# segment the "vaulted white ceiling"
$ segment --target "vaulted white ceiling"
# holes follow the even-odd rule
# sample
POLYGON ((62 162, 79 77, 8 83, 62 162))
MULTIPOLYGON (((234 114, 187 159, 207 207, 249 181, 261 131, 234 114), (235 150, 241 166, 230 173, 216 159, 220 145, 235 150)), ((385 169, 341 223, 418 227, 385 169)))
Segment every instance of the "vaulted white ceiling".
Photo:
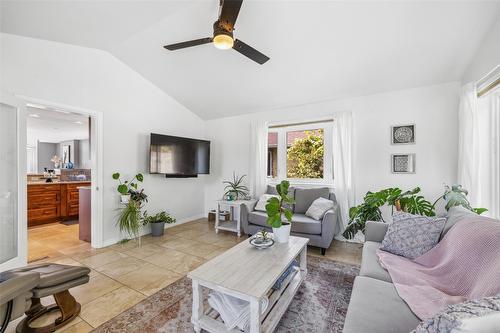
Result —
POLYGON ((2 1, 2 31, 15 34, 107 50, 204 119, 229 116, 279 107, 441 83, 460 79, 484 36, 500 12, 500 2, 464 1, 431 2, 325 1, 244 1, 236 26, 235 36, 272 58, 263 65, 259 65, 232 50, 221 51, 207 45, 171 52, 162 48, 164 44, 211 36, 218 9, 217 0, 181 1, 2 1))

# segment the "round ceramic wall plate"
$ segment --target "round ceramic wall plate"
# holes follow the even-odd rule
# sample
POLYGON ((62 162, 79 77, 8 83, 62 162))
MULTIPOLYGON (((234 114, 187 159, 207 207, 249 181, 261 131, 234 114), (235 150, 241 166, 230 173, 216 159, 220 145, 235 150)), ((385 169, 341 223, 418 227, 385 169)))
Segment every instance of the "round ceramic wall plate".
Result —
POLYGON ((274 240, 270 238, 265 239, 265 240, 260 237, 253 237, 249 239, 250 244, 255 247, 259 249, 263 249, 268 248, 274 245, 274 240))

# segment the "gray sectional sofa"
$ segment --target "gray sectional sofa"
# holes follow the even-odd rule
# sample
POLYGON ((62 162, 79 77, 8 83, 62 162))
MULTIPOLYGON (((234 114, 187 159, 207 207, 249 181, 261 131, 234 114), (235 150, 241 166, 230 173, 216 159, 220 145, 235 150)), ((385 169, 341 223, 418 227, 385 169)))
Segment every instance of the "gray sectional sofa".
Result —
MULTIPOLYGON (((294 213, 291 226, 291 234, 297 236, 308 238, 310 240, 309 245, 320 247, 323 255, 330 245, 335 235, 340 232, 339 209, 334 193, 330 192, 330 189, 325 187, 319 188, 308 188, 290 187, 289 191, 289 195, 295 199, 295 204, 291 207, 294 213), (321 197, 334 201, 334 208, 328 211, 324 216, 322 220, 315 220, 305 215, 305 213, 314 200, 321 197)), ((242 205, 241 210, 241 224, 243 229, 246 234, 252 235, 264 229, 271 230, 270 226, 267 223, 267 216, 266 212, 258 211, 254 210, 256 202, 250 206, 242 205)), ((266 194, 277 194, 276 188, 268 185, 266 194)))
MULTIPOLYGON (((365 230, 365 242, 362 254, 362 261, 359 275, 355 279, 344 326, 343 333, 407 333, 413 331, 420 322, 407 305, 399 296, 393 284, 389 273, 380 265, 376 251, 380 248, 389 224, 378 222, 367 222, 365 230)), ((462 207, 458 206, 450 208, 447 215, 447 220, 440 238, 442 238, 454 224, 466 215, 474 214, 462 207)))

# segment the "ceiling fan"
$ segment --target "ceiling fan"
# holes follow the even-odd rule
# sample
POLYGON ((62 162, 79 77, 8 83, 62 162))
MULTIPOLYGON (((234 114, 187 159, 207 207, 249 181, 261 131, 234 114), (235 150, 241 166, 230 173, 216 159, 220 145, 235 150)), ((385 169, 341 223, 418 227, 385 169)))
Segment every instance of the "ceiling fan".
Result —
POLYGON ((220 0, 219 17, 217 21, 213 25, 213 37, 202 38, 189 41, 172 44, 164 46, 165 49, 172 51, 185 48, 209 43, 213 43, 215 47, 222 50, 233 49, 245 56, 258 63, 263 64, 271 59, 250 46, 239 40, 233 38, 233 32, 236 20, 238 16, 243 0, 220 0))

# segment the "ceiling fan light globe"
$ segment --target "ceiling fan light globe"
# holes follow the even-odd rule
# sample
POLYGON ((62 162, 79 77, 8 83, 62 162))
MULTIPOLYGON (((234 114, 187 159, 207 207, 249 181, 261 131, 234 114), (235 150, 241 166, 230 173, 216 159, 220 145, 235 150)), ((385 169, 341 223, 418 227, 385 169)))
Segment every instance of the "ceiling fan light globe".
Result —
POLYGON ((234 46, 234 41, 232 37, 228 35, 224 34, 221 34, 214 36, 213 41, 214 46, 219 49, 224 50, 230 49, 234 46))

